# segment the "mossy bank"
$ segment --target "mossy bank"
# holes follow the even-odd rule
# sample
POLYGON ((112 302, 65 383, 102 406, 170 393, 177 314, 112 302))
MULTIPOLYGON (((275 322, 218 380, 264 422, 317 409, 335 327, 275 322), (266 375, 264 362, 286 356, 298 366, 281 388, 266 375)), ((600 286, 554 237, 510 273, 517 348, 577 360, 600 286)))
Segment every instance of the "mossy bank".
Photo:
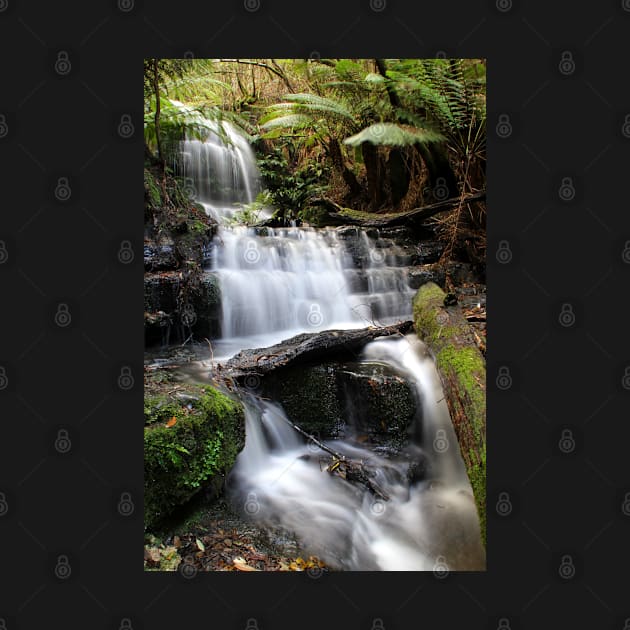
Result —
POLYGON ((179 384, 175 393, 149 387, 145 394, 144 465, 145 527, 153 527, 172 513, 174 509, 186 503, 201 489, 206 489, 215 497, 221 492, 225 476, 232 466, 245 441, 244 412, 241 404, 211 386, 179 384))
POLYGON ((430 282, 420 287, 414 299, 414 323, 416 331, 433 353, 461 451, 473 491, 479 515, 482 538, 486 543, 486 370, 485 361, 477 347, 470 327, 456 306, 444 306, 445 293, 436 285, 430 282))

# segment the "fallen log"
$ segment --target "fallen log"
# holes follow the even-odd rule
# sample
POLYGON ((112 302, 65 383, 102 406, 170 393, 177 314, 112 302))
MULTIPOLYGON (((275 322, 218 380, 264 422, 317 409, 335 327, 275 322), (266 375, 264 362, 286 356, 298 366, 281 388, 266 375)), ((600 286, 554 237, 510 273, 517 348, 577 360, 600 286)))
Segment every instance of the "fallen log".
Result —
POLYGON ((249 375, 262 376, 278 369, 332 355, 354 355, 369 341, 378 337, 405 334, 412 330, 413 326, 411 320, 384 327, 371 326, 364 329, 334 330, 312 333, 303 333, 270 347, 244 350, 239 353, 220 366, 221 376, 231 378, 237 385, 249 375))
POLYGON ((457 305, 445 306, 445 294, 435 283, 429 282, 420 287, 414 299, 414 321, 416 333, 427 345, 434 356, 437 369, 441 379, 445 397, 474 495, 479 516, 482 539, 485 545, 486 539, 486 371, 484 356, 480 353, 474 331, 465 319, 457 305))
POLYGON ((467 203, 484 200, 486 196, 485 190, 479 192, 450 198, 431 204, 400 213, 388 213, 382 215, 343 208, 331 200, 322 198, 314 200, 313 204, 323 207, 327 213, 327 218, 325 222, 328 225, 355 225, 365 227, 389 227, 403 225, 408 225, 412 223, 420 223, 437 214, 467 203))

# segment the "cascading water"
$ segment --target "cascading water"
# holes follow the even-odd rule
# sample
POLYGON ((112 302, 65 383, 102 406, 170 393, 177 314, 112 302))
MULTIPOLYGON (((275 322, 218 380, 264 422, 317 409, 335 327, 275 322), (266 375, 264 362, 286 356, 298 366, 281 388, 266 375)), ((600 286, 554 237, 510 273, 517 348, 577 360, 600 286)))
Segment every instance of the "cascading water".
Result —
POLYGON ((253 152, 247 141, 233 126, 226 122, 216 122, 206 120, 205 123, 209 130, 205 142, 197 139, 186 139, 181 144, 181 161, 179 168, 184 178, 191 182, 197 201, 203 205, 208 213, 219 221, 233 217, 240 204, 252 202, 260 191, 260 177, 253 152))
POLYGON ((246 416, 246 444, 232 472, 233 499, 260 523, 296 533, 302 544, 332 567, 345 570, 432 570, 443 564, 451 570, 481 570, 485 568, 485 553, 481 543, 476 509, 435 367, 424 346, 413 334, 404 338, 376 340, 366 346, 363 357, 365 361, 387 363, 414 384, 422 405, 411 432, 416 438, 396 457, 384 457, 352 439, 328 441, 326 445, 352 459, 367 462, 377 471, 376 482, 389 498, 385 502, 367 489, 322 472, 320 456, 325 454, 314 444, 306 444, 291 427, 281 407, 265 401, 249 401, 246 416))
MULTIPOLYGON (((283 409, 277 404, 253 398, 246 400, 246 442, 230 478, 234 501, 259 522, 294 532, 306 548, 334 567, 353 570, 432 570, 441 558, 451 569, 484 569, 485 560, 474 501, 433 362, 414 334, 402 339, 375 340, 365 347, 362 361, 388 365, 414 386, 419 403, 407 448, 395 456, 380 455, 351 437, 330 442, 335 450, 356 460, 370 461, 389 500, 377 500, 370 491, 321 471, 319 459, 322 452, 305 442, 288 423, 283 409)), ((252 151, 245 140, 225 122, 223 134, 213 132, 205 143, 189 140, 182 143, 183 174, 192 179, 198 199, 221 224, 213 243, 211 270, 220 280, 223 338, 212 342, 218 362, 242 349, 269 346, 298 333, 337 328, 356 328, 410 318, 413 292, 408 283, 405 257, 389 241, 355 228, 329 229, 296 228, 260 229, 226 224, 241 204, 251 202, 259 188, 259 177, 252 151)))

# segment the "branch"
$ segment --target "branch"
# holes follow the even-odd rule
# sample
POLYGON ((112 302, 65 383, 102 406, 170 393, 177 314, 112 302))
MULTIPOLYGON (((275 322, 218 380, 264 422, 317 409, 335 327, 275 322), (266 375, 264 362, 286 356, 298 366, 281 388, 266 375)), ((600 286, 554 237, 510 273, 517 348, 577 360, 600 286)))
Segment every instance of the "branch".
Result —
POLYGON ((288 88, 291 93, 293 93, 294 89, 287 77, 278 64, 274 62, 277 67, 271 66, 262 62, 248 60, 236 59, 221 59, 218 61, 225 63, 233 63, 258 66, 266 69, 282 79, 282 80, 288 88))

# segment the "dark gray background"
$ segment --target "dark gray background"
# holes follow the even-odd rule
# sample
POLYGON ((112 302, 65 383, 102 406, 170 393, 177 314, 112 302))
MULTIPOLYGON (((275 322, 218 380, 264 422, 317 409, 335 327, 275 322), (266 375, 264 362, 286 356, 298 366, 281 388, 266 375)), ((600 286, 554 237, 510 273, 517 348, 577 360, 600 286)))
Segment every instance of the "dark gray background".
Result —
POLYGON ((392 0, 302 3, 280 0, 162 3, 137 0, 48 3, 0 0, 0 158, 1 162, 0 265, 2 296, 0 339, 0 561, 0 628, 248 628, 306 628, 339 627, 371 630, 430 626, 480 628, 630 627, 627 582, 618 569, 629 565, 630 485, 627 456, 630 359, 626 301, 630 266, 630 223, 627 206, 630 99, 627 84, 630 37, 630 0, 594 3, 587 9, 575 2, 474 1, 417 3, 392 0), (144 574, 142 563, 142 204, 142 60, 145 56, 250 57, 360 56, 433 57, 440 51, 450 56, 488 57, 488 572, 475 574, 331 574, 207 574, 195 576, 144 574), (129 240, 135 259, 126 265, 117 257, 123 240, 129 240), (135 385, 128 391, 118 386, 121 368, 129 368, 135 385), (129 115, 135 131, 129 138, 118 132, 122 115, 129 115), (132 512, 118 511, 122 492, 130 493, 132 512))

